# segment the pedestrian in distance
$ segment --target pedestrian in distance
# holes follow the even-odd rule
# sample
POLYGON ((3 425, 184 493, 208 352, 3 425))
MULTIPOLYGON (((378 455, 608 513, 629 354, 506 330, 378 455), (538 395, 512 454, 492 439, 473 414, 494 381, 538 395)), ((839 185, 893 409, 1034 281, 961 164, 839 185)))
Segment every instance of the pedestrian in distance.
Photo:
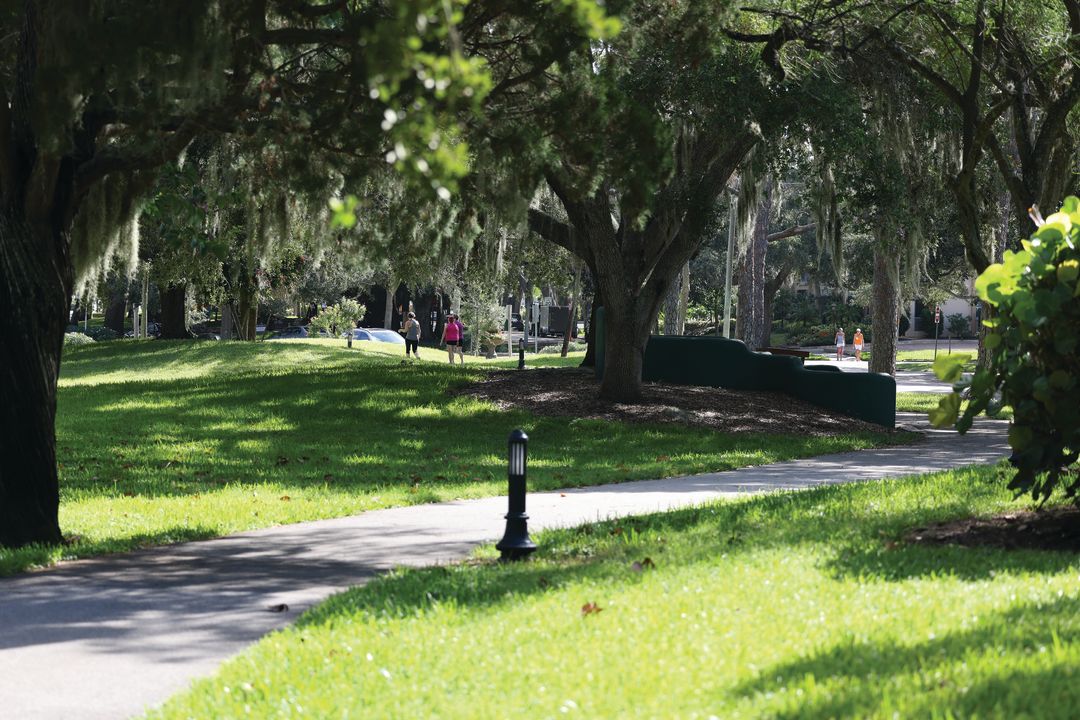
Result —
POLYGON ((464 365, 463 344, 463 327, 454 313, 449 313, 443 333, 443 341, 447 349, 450 365, 454 364, 455 351, 460 359, 461 364, 464 365))
POLYGON ((858 327, 853 337, 853 344, 856 361, 862 361, 861 355, 864 344, 864 337, 861 328, 858 327))
POLYGON ((838 329, 835 337, 836 353, 836 357, 837 361, 842 361, 844 352, 845 342, 845 335, 842 327, 838 329))
POLYGON ((420 336, 420 323, 417 321, 413 312, 409 312, 402 329, 405 337, 406 353, 406 359, 410 358, 410 351, 414 359, 418 359, 418 344, 420 336))

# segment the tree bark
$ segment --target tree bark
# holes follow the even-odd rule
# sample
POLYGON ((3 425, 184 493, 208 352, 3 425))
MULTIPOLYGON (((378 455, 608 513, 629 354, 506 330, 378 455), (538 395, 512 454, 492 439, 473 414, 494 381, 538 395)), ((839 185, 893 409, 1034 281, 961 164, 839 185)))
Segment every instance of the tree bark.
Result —
POLYGON ((768 234, 773 198, 773 186, 771 178, 766 178, 762 201, 757 209, 751 238, 747 248, 739 285, 739 337, 751 349, 768 345, 768 330, 765 326, 764 314, 765 306, 765 266, 768 247, 768 234))
POLYGON ((633 403, 641 400, 641 383, 644 353, 649 337, 649 328, 656 314, 655 308, 650 312, 640 304, 640 299, 621 302, 612 302, 610 296, 604 306, 605 318, 605 362, 600 394, 602 398, 618 402, 633 403))
POLYGON ((895 376, 896 366, 897 333, 899 320, 899 287, 896 281, 899 271, 897 255, 885 249, 879 239, 874 252, 872 327, 872 341, 873 345, 869 365, 869 372, 883 373, 895 376))
POLYGON ((62 541, 58 520, 59 492, 55 437, 56 389, 67 310, 70 305, 73 283, 66 238, 41 223, 32 223, 6 215, 0 216, 0 306, 7 309, 0 317, 0 396, 0 452, 4 459, 0 466, 0 546, 17 547, 32 543, 56 544, 62 541))
POLYGON ((773 312, 773 303, 780 288, 784 286, 793 269, 791 262, 785 262, 778 271, 776 275, 765 283, 763 298, 762 321, 761 327, 762 333, 759 337, 759 347, 771 346, 771 331, 773 312))
POLYGON ((188 339, 193 336, 189 329, 186 299, 187 299, 187 284, 170 285, 162 289, 160 293, 161 313, 161 339, 188 339))
POLYGON ((104 321, 104 326, 116 332, 119 336, 123 336, 127 311, 127 288, 125 284, 114 289, 105 310, 104 321))
POLYGON ((589 272, 592 280, 593 294, 589 310, 589 321, 586 330, 585 340, 587 344, 586 349, 586 353, 581 363, 580 367, 594 368, 596 365, 596 351, 595 332, 598 307, 603 307, 603 300, 600 288, 596 276, 596 272, 590 267, 589 272))
POLYGON ((389 278, 385 292, 386 302, 384 312, 383 325, 384 329, 393 329, 393 321, 395 306, 395 297, 396 287, 393 278, 389 278))
POLYGON ((682 335, 686 335, 686 327, 689 301, 690 279, 690 264, 688 259, 684 264, 681 272, 679 284, 678 323, 677 334, 682 335))

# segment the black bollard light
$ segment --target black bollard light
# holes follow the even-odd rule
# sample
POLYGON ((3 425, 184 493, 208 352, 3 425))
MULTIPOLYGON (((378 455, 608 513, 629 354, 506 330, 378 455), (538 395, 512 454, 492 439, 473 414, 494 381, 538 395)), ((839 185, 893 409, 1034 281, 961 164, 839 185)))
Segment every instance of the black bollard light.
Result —
POLYGON ((507 522, 504 536, 495 547, 500 551, 502 560, 517 560, 527 558, 537 547, 528 535, 527 522, 528 516, 525 512, 526 502, 526 462, 528 437, 522 430, 516 429, 509 435, 509 464, 508 468, 509 488, 509 511, 505 517, 507 522))

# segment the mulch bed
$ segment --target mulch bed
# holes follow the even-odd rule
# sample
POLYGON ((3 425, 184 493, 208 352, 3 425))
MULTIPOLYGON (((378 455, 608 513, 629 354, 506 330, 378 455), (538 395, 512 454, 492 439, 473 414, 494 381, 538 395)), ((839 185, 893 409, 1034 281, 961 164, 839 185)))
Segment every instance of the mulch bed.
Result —
POLYGON ((1022 549, 1080 552, 1080 508, 1070 505, 1034 511, 1018 511, 987 518, 967 518, 916 529, 909 532, 904 539, 911 544, 937 545, 948 544, 972 547, 988 547, 1011 550, 1022 549))
POLYGON ((888 432, 880 426, 837 414, 778 393, 735 391, 717 388, 654 383, 646 383, 643 387, 644 398, 640 404, 624 404, 601 400, 597 396, 599 386, 591 369, 560 368, 523 371, 497 371, 489 373, 484 381, 459 388, 453 393, 486 399, 505 409, 521 409, 540 416, 563 416, 645 423, 677 423, 726 432, 748 432, 819 436, 846 434, 859 431, 888 432))

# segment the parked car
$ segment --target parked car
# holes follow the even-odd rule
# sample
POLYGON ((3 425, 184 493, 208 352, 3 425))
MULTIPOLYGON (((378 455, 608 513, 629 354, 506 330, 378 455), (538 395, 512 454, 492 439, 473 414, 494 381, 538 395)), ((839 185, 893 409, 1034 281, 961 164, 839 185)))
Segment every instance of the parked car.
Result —
POLYGON ((300 326, 292 326, 284 329, 273 334, 268 340, 296 339, 309 337, 309 333, 306 327, 300 326))
POLYGON ((406 340, 396 331, 376 328, 358 328, 353 331, 353 337, 354 341, 370 341, 404 345, 406 340))

